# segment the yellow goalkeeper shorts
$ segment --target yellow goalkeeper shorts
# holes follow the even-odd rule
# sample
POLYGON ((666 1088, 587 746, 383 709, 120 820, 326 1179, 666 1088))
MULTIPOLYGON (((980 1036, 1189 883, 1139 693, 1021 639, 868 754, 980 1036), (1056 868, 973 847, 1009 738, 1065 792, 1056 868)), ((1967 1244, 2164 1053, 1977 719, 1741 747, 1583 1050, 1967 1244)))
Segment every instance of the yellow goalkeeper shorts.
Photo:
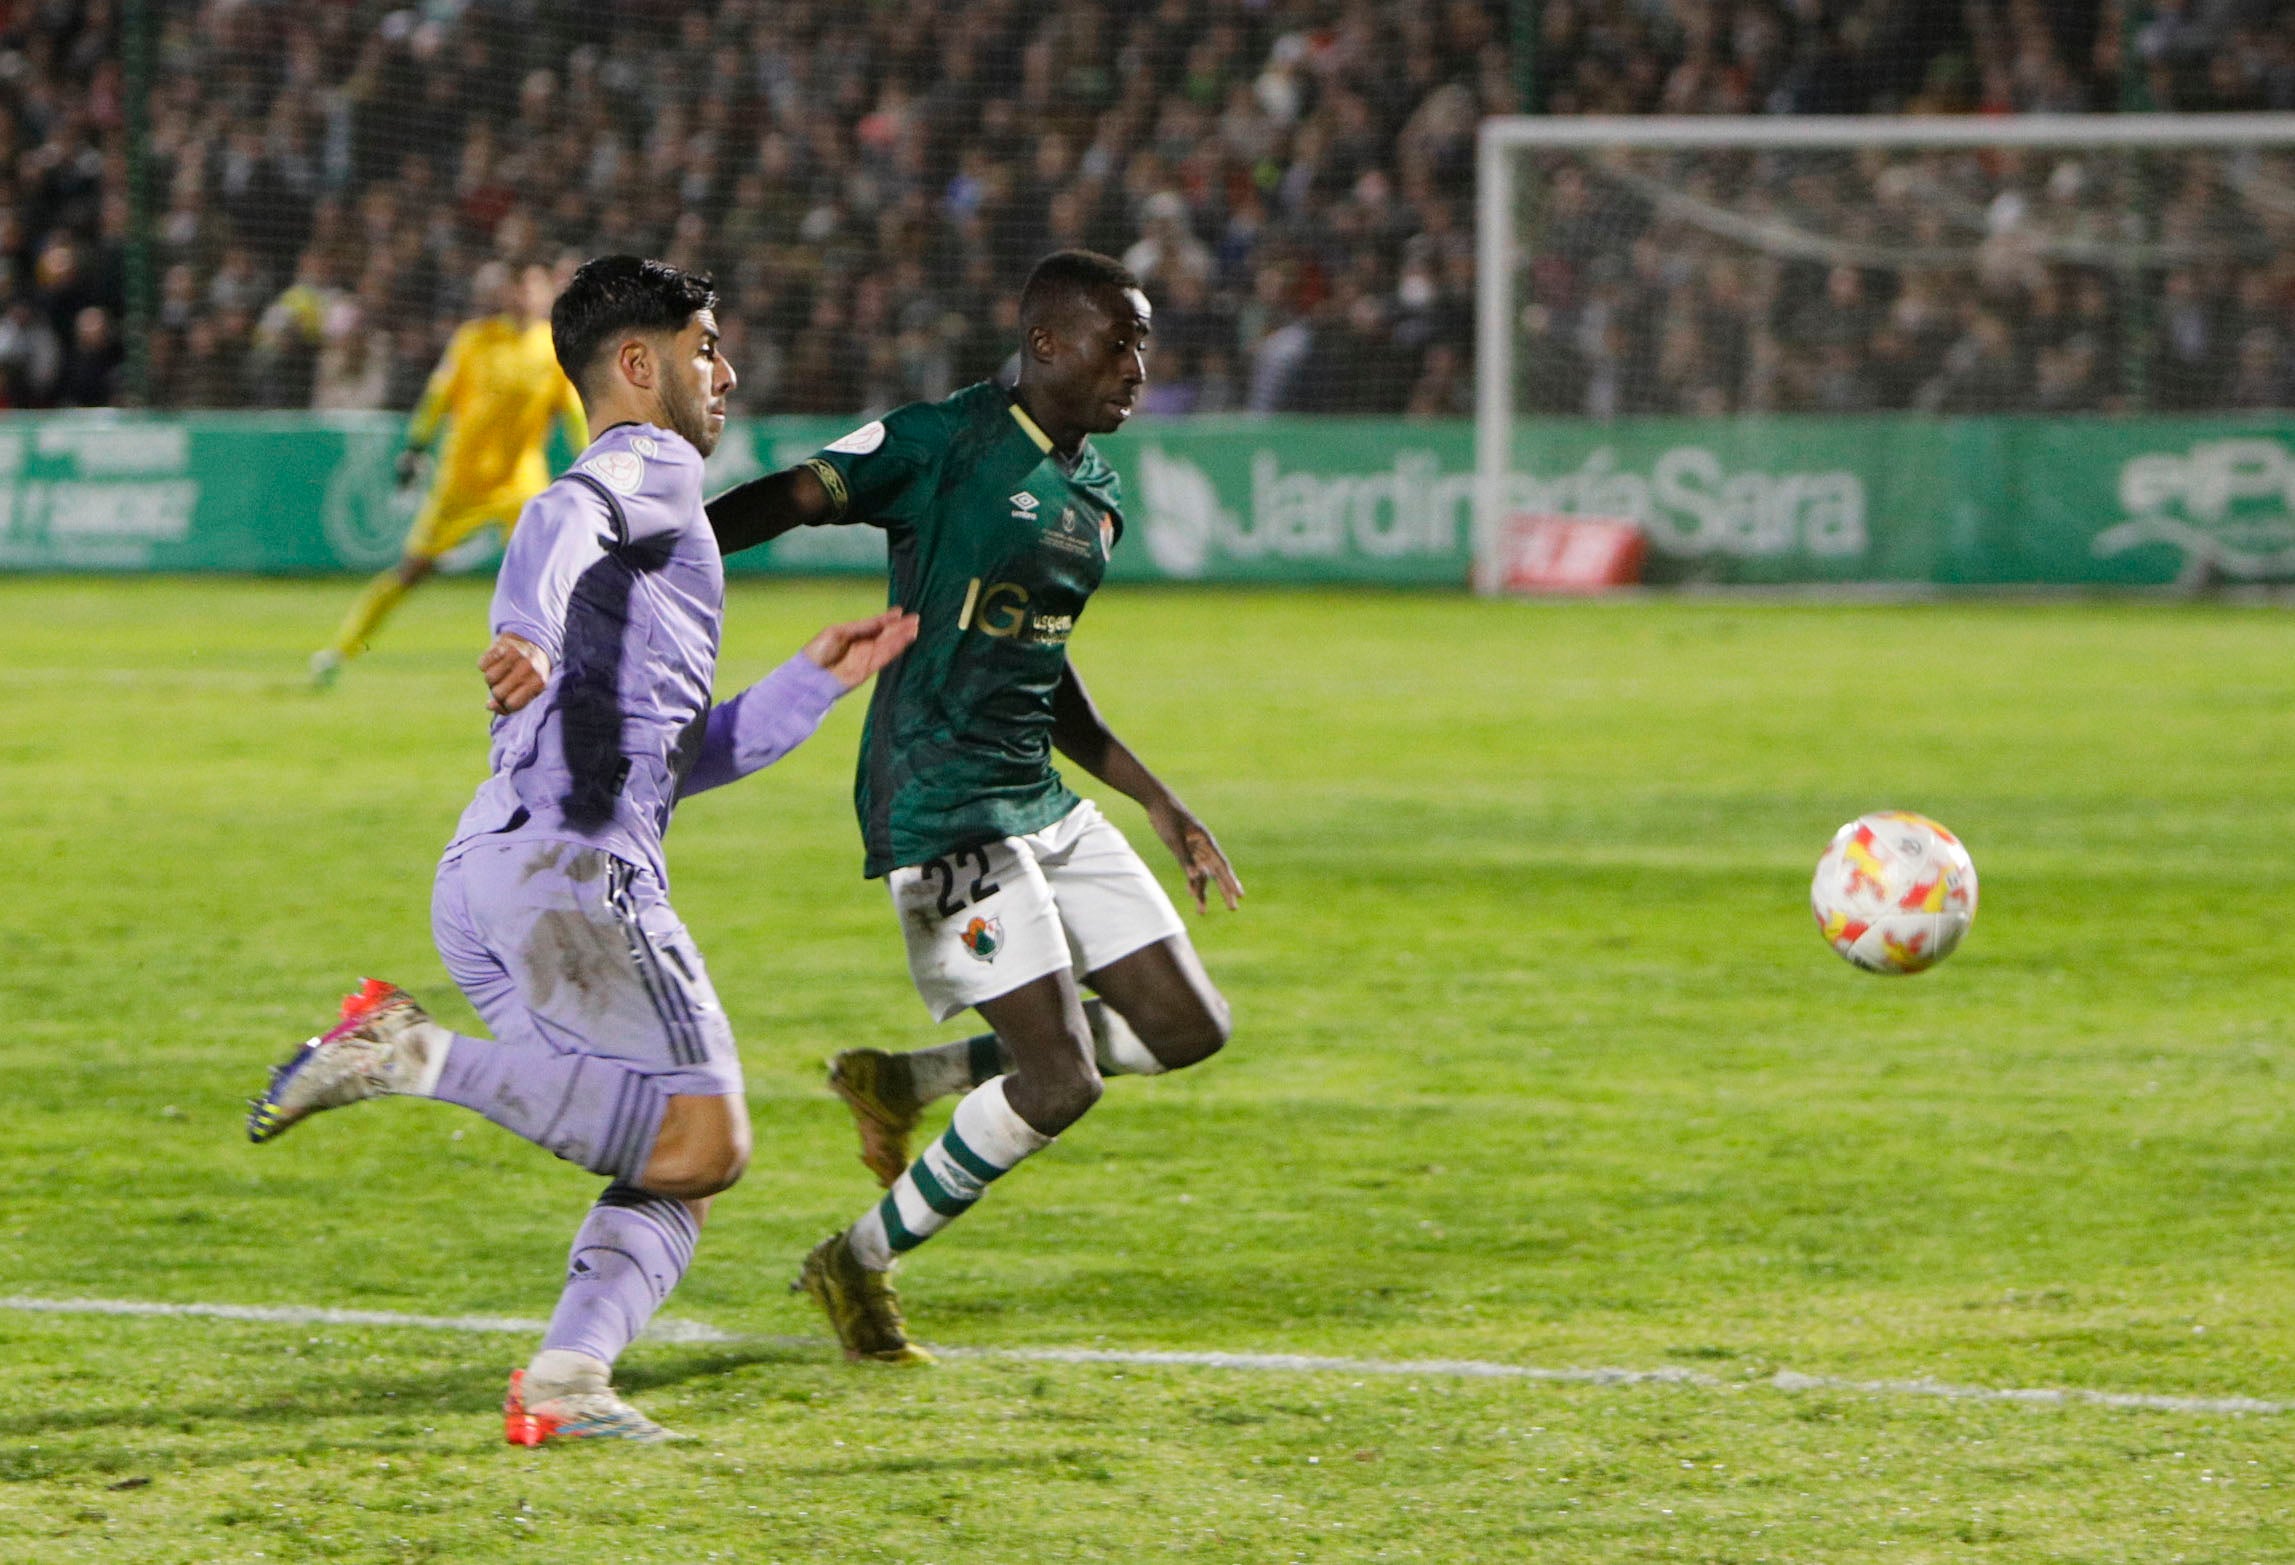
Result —
POLYGON ((499 489, 480 494, 458 493, 441 486, 432 489, 419 510, 403 547, 406 556, 433 560, 463 543, 484 526, 498 525, 506 542, 526 500, 531 497, 528 491, 499 489))

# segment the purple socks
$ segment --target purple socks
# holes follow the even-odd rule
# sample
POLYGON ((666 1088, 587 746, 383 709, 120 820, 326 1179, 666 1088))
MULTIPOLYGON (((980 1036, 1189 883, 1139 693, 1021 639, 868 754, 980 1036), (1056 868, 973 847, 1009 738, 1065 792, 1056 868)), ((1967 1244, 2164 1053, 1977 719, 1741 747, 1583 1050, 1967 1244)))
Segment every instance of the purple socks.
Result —
POLYGON ((693 1255, 699 1225, 685 1203, 616 1183, 603 1192, 574 1237, 566 1283, 543 1340, 543 1351, 562 1349, 587 1354, 610 1365, 644 1326, 683 1275, 693 1255))
POLYGON ((668 1095, 649 1078, 610 1060, 585 1054, 562 1054, 456 1034, 431 1096, 468 1108, 562 1158, 616 1180, 602 1193, 574 1237, 565 1285, 544 1339, 543 1350, 568 1349, 611 1365, 681 1279, 693 1255, 699 1224, 686 1203, 637 1188, 666 1111, 668 1095))
POLYGON ((648 1163, 669 1097, 649 1078, 612 1061, 595 1056, 511 1045, 457 1033, 431 1096, 472 1109, 506 1129, 587 1170, 635 1183, 648 1163))

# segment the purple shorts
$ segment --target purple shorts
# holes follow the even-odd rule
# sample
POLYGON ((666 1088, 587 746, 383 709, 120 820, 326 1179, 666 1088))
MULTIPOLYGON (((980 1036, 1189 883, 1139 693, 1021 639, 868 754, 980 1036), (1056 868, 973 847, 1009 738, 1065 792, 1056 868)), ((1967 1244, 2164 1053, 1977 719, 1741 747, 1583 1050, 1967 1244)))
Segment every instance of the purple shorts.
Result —
POLYGON ((448 971, 497 1039, 504 1042, 609 1058, 652 1078, 670 1094, 730 1095, 744 1090, 734 1037, 693 943, 652 872, 582 843, 511 834, 468 841, 441 863, 434 886, 433 937, 448 971))

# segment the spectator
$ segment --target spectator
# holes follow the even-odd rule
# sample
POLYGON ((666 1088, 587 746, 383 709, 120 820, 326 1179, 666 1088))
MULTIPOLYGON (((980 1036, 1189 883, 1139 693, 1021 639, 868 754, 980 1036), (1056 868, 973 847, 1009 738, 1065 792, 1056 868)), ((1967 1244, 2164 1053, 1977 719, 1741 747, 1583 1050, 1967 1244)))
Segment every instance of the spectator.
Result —
POLYGON ((2024 386, 2015 355, 2013 334, 2000 316, 1988 310, 1974 309, 1962 336, 1947 350, 1940 373, 1919 393, 1919 405, 1930 412, 1979 414, 2015 411, 2023 398, 2024 386))
POLYGON ((323 344, 317 355, 311 406, 328 411, 384 408, 390 386, 391 345, 388 333, 368 326, 365 309, 359 301, 337 297, 328 303, 322 327, 323 344))
POLYGON ((4 392, 7 406, 14 408, 38 408, 52 405, 62 368, 63 349, 57 334, 42 313, 34 309, 29 300, 19 297, 10 300, 0 319, 0 392, 4 392))
POLYGON ((329 314, 340 298, 332 285, 332 263, 325 253, 313 247, 299 257, 293 282, 273 300, 256 321, 250 367, 251 384, 258 406, 290 407, 311 405, 320 349, 325 341, 329 314))
POLYGON ((1257 272, 1252 302, 1246 310, 1240 336, 1249 361, 1247 407, 1251 412, 1271 412, 1292 405, 1293 387, 1312 346, 1313 329, 1298 308, 1296 278, 1288 264, 1270 263, 1257 272))
POLYGON ((1161 289, 1184 277, 1199 283, 1208 280, 1212 269, 1212 253, 1190 230, 1187 204, 1179 194, 1165 189, 1150 196, 1142 208, 1145 220, 1143 236, 1123 253, 1123 262, 1151 289, 1161 289))
POLYGON ((105 407, 119 402, 119 374, 125 356, 109 313, 102 305, 85 305, 74 318, 69 346, 64 354, 56 395, 60 405, 74 407, 105 407))
MULTIPOLYGON (((1216 355, 1222 364, 1231 364, 1238 333, 1235 318, 1213 295, 1207 273, 1182 268, 1156 300, 1151 374, 1145 411, 1172 414, 1203 411, 1205 364, 1216 355)), ((1232 396, 1231 386, 1223 394, 1232 396)))
POLYGON ((1307 349, 1281 405, 1285 411, 1317 413, 1362 413, 1402 409, 1411 385, 1389 330, 1384 304, 1352 274, 1343 277, 1313 314, 1307 349))
POLYGON ((2174 409, 2193 409, 2214 405, 2230 347, 2225 338, 2220 301, 2208 295, 2191 269, 2178 269, 2167 276, 2158 325, 2159 346, 2153 369, 2161 406, 2174 409))
POLYGON ((1465 372, 1462 356, 1456 347, 1446 342, 1435 344, 1426 356, 1420 376, 1412 388, 1404 410, 1407 416, 1420 419, 1434 419, 1470 414, 1473 407, 1473 388, 1465 372))
POLYGON ((2295 389, 2289 385, 2295 370, 2285 336, 2271 327, 2258 325, 2248 329, 2239 339, 2234 366, 2224 400, 2227 406, 2239 409, 2285 408, 2295 401, 2295 389))
POLYGON ((2105 400, 2100 345, 2090 333, 2079 332, 2040 347, 2035 356, 2034 406, 2040 412, 2075 413, 2101 410, 2105 400))
POLYGON ((185 332, 175 383, 174 405, 192 409, 220 409, 244 405, 242 365, 243 341, 233 327, 235 317, 227 315, 197 319, 185 332))

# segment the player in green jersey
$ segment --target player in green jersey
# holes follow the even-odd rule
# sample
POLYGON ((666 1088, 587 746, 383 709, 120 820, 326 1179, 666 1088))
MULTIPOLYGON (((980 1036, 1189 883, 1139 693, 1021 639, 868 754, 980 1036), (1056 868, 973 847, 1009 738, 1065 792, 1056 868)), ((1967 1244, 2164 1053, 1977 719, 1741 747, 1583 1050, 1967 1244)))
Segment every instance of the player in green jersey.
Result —
POLYGON ((1144 383, 1152 311, 1134 275, 1105 255, 1063 250, 1036 266, 1020 296, 1021 370, 1014 389, 983 382, 938 403, 907 405, 835 442, 806 462, 726 492, 707 511, 727 554, 804 525, 871 523, 887 531, 892 601, 922 616, 916 645, 880 680, 867 716, 855 792, 870 877, 886 877, 906 940, 912 979, 938 1022, 974 1008, 993 1031, 962 1042, 900 1054, 855 1049, 837 1057, 830 1080, 856 1113, 867 1161, 890 1192, 862 1218, 809 1254, 798 1283, 823 1305, 849 1357, 912 1363, 929 1357, 908 1338, 888 1277, 895 1260, 974 1204, 987 1185, 1073 1124, 1101 1095, 1103 1074, 1154 1074, 1213 1055, 1229 1037, 1229 1006, 1207 976, 1169 899, 1119 831, 1061 781, 1053 751, 1137 802, 1182 867, 1199 911, 1214 884, 1232 910, 1243 890, 1211 832, 1106 726, 1069 661, 1066 644, 1123 531, 1120 483, 1087 438, 1121 426, 1144 383), (907 1138, 929 1100, 963 1091, 950 1130, 911 1163, 907 1138))

